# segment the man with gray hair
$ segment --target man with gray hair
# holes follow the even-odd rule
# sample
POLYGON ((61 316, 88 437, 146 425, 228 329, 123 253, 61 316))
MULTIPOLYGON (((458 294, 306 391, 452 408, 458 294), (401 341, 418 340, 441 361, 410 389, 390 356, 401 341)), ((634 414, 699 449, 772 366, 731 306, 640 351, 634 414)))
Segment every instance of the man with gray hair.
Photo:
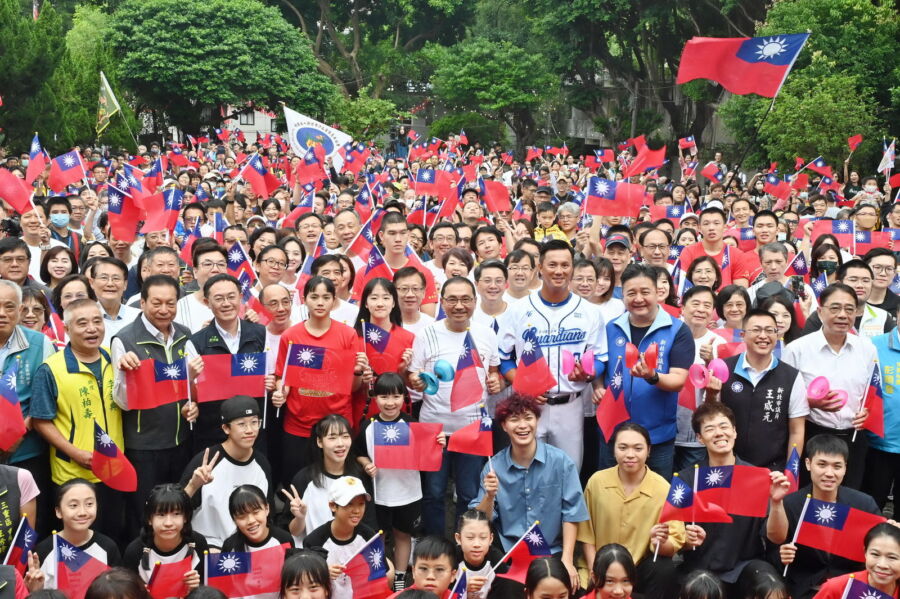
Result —
POLYGON ((789 280, 787 272, 789 261, 794 257, 789 255, 787 248, 783 243, 775 241, 764 245, 757 250, 762 268, 762 279, 752 285, 747 291, 752 301, 755 305, 757 292, 765 285, 771 283, 777 283, 785 287, 795 296, 799 295, 801 304, 807 313, 812 313, 818 306, 816 296, 811 287, 800 279, 795 283, 789 280))
MULTIPOLYGON (((50 489, 50 471, 46 448, 39 436, 30 426, 32 390, 32 385, 35 372, 44 360, 55 352, 55 348, 47 336, 17 324, 21 311, 22 289, 12 281, 0 279, 0 362, 3 378, 14 377, 19 403, 28 431, 20 441, 10 449, 11 455, 6 462, 11 465, 29 471, 34 478, 37 488, 45 490, 50 489)), ((39 536, 50 533, 52 510, 52 494, 44 493, 38 497, 37 522, 39 536)), ((8 490, 19 487, 7 485, 8 490)))

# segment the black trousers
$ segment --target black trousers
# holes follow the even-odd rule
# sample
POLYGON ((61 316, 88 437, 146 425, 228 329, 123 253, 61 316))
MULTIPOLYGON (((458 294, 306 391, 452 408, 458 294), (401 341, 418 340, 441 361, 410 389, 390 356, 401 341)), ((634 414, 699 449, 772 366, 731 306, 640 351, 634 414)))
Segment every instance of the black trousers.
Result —
POLYGON ((870 447, 868 453, 862 490, 874 498, 879 508, 883 510, 892 488, 900 479, 900 454, 886 452, 870 447))
POLYGON ((167 483, 178 483, 184 474, 187 465, 192 457, 190 441, 187 441, 179 446, 171 448, 155 450, 147 450, 125 449, 126 457, 130 460, 138 474, 138 486, 136 492, 128 494, 128 509, 126 519, 126 528, 132 539, 136 537, 144 523, 143 518, 144 504, 155 486, 167 483))
MULTIPOLYGON (((811 422, 807 420, 805 431, 806 444, 814 436, 821 434, 828 434, 838 437, 846 442, 850 451, 850 455, 846 473, 842 484, 846 487, 858 490, 862 488, 863 477, 866 466, 866 458, 868 451, 868 441, 866 431, 858 431, 853 441, 854 431, 851 429, 843 429, 839 430, 826 428, 811 422)), ((811 482, 808 470, 801 466, 800 471, 800 486, 805 486, 811 482)), ((804 450, 804 456, 808 453, 804 450)))
POLYGON ((305 466, 309 463, 310 443, 316 442, 310 437, 301 437, 283 431, 282 438, 282 469, 280 479, 284 488, 289 489, 291 482, 296 474, 305 466))

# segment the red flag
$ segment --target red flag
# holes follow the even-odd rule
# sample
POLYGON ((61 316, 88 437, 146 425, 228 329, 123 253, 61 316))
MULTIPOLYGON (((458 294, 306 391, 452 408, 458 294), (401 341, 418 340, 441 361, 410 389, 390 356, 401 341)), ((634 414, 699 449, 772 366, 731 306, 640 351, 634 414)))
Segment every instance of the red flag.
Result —
POLYGON ((19 361, 13 360, 8 370, 4 372, 0 381, 0 450, 7 451, 17 443, 26 433, 26 429, 17 389, 17 384, 19 361))
POLYGON ((450 397, 451 411, 456 411, 481 401, 484 393, 484 386, 479 376, 478 369, 483 367, 478 351, 471 333, 467 331, 462 350, 459 356, 450 397))
POLYGON ((485 180, 483 183, 485 192, 484 197, 485 204, 490 212, 494 214, 502 211, 507 213, 511 208, 509 190, 502 182, 485 180))
POLYGON ((387 582, 387 564, 385 547, 382 535, 379 533, 364 545, 362 549, 345 564, 344 574, 350 578, 353 599, 384 599, 393 593, 387 582))
POLYGON ((832 234, 837 238, 839 245, 843 248, 851 249, 854 242, 854 234, 855 226, 853 221, 847 220, 819 220, 814 223, 811 234, 811 243, 815 244, 815 241, 823 234, 832 234))
POLYGON ((376 467, 388 469, 410 469, 424 472, 440 470, 443 457, 443 449, 437 441, 437 437, 441 433, 442 425, 438 423, 411 423, 400 421, 383 423, 377 420, 373 422, 374 452, 373 461, 376 467))
POLYGON ((728 523, 734 521, 722 507, 716 504, 711 504, 706 500, 698 495, 676 472, 671 481, 668 495, 660 515, 660 522, 677 521, 687 522, 728 523))
POLYGON ((480 407, 481 415, 479 419, 463 427, 450 435, 447 446, 448 451, 472 455, 489 456, 493 455, 492 422, 483 405, 480 407))
POLYGON ((892 189, 897 189, 900 185, 900 173, 898 173, 893 175, 889 178, 888 182, 892 189))
POLYGON ((351 298, 358 301, 361 297, 362 291, 367 283, 372 279, 381 277, 390 280, 393 278, 393 272, 384 259, 383 255, 377 246, 373 246, 366 260, 366 268, 356 272, 356 276, 351 294, 351 298))
POLYGON ((280 575, 284 562, 284 556, 287 545, 283 544, 251 552, 209 553, 206 558, 207 585, 219 589, 228 597, 250 597, 266 593, 278 593, 280 586, 280 575))
POLYGON ((498 576, 524 583, 530 565, 535 559, 551 556, 550 546, 543 534, 537 521, 515 544, 501 561, 513 560, 507 572, 498 576))
POLYGON ((258 154, 254 154, 240 172, 238 176, 248 182, 251 186, 256 194, 262 197, 269 197, 280 186, 280 182, 263 166, 258 154))
POLYGON ((86 178, 85 168, 80 155, 77 151, 73 150, 51 160, 51 167, 47 183, 50 188, 55 191, 64 191, 67 186, 81 181, 86 178))
POLYGON ((28 553, 36 546, 37 534, 24 516, 20 520, 17 531, 13 539, 8 553, 3 563, 14 567, 18 572, 24 576, 28 568, 28 553))
POLYGON ((708 179, 716 182, 721 183, 724 178, 724 176, 722 172, 716 164, 711 162, 704 167, 701 171, 701 174, 708 179))
POLYGON ((86 552, 62 539, 59 535, 55 533, 56 577, 56 587, 61 590, 71 599, 84 599, 86 590, 97 576, 109 569, 109 566, 86 552))
POLYGON ((312 148, 309 148, 304 156, 301 157, 295 170, 295 179, 296 183, 303 184, 321 181, 327 177, 325 166, 325 152, 322 146, 318 144, 312 148))
POLYGON ((111 438, 95 420, 94 448, 91 463, 91 472, 109 487, 124 492, 134 492, 137 488, 137 475, 133 466, 111 438))
POLYGON ((864 537, 872 527, 886 521, 884 517, 859 510, 843 504, 829 502, 807 497, 796 532, 796 543, 817 549, 855 561, 864 561, 864 537))
POLYGON ((543 149, 539 147, 529 146, 526 149, 526 156, 525 161, 528 162, 536 158, 540 158, 543 153, 543 149))
POLYGON ((805 173, 801 173, 793 177, 790 185, 792 189, 803 190, 807 189, 809 186, 809 176, 805 173))
POLYGON ((147 589, 153 599, 181 598, 188 594, 188 590, 184 582, 184 575, 192 569, 192 558, 189 556, 177 562, 164 564, 157 562, 154 566, 147 585, 147 589))
POLYGON ((764 191, 769 194, 784 200, 789 198, 791 191, 791 187, 789 184, 773 174, 768 174, 765 178, 764 191))
POLYGON ((585 213, 597 216, 624 216, 637 217, 645 198, 645 191, 642 185, 604 179, 597 177, 590 177, 587 188, 587 196, 584 206, 585 213))
POLYGON ((623 382, 624 378, 623 361, 618 359, 610 380, 596 411, 596 418, 605 440, 610 440, 615 429, 618 425, 630 419, 630 414, 623 393, 623 382))
POLYGON ((884 400, 880 368, 879 363, 875 362, 863 406, 868 409, 869 413, 863 425, 863 428, 882 438, 885 438, 884 421, 884 400))
POLYGON ((697 482, 697 495, 712 504, 722 506, 728 514, 740 516, 757 517, 765 517, 768 509, 770 484, 769 470, 764 468, 740 465, 733 466, 702 466, 696 470, 697 482))
POLYGON ((665 161, 666 145, 657 150, 650 150, 648 146, 644 146, 638 153, 634 160, 624 171, 624 176, 627 177, 638 175, 649 169, 657 168, 663 165, 665 161))
POLYGON ((806 165, 808 169, 829 178, 834 178, 831 168, 822 157, 818 157, 806 165))
POLYGON ((550 370, 537 339, 533 328, 527 328, 523 335, 523 349, 518 364, 515 378, 512 387, 515 392, 533 396, 540 396, 556 386, 557 382, 550 370))
POLYGON ((260 397, 265 395, 265 369, 266 361, 264 352, 253 353, 233 354, 232 353, 203 355, 204 368, 197 380, 197 402, 204 402, 228 399, 235 395, 246 395, 252 397, 260 397))
POLYGON ((34 209, 31 199, 32 191, 25 183, 25 182, 10 171, 6 169, 0 169, 0 199, 6 200, 13 208, 18 213, 23 214, 34 209))
POLYGON ((142 360, 139 369, 125 371, 127 397, 129 409, 150 409, 183 400, 188 398, 188 388, 186 362, 182 360, 171 363, 160 362, 152 358, 142 360))
POLYGON ((681 57, 676 83, 681 84, 697 79, 711 79, 732 93, 740 95, 755 94, 774 99, 787 76, 797 56, 808 38, 808 34, 782 34, 768 37, 748 38, 719 38, 695 37, 688 41, 681 57))
POLYGON ((855 151, 863 141, 863 137, 860 133, 852 136, 848 138, 848 145, 851 152, 855 151))
POLYGON ((136 204, 132 196, 111 184, 108 187, 108 216, 110 228, 114 237, 118 240, 125 242, 133 242, 137 236, 137 224, 141 215, 141 210, 136 204))

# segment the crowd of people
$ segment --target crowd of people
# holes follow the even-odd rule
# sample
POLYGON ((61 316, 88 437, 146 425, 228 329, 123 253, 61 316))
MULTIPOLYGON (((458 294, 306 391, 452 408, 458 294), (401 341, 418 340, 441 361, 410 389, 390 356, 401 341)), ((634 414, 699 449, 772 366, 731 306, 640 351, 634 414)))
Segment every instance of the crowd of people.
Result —
MULTIPOLYGON (((196 599, 222 596, 206 585, 205 553, 285 550, 280 597, 349 599, 358 595, 344 567, 382 530, 391 563, 381 596, 448 597, 460 576, 468 599, 578 597, 672 599, 838 599, 851 576, 895 598, 900 592, 900 529, 890 520, 868 530, 856 560, 796 542, 807 497, 881 515, 900 476, 900 341, 895 248, 863 246, 857 234, 900 230, 900 210, 888 185, 843 166, 843 183, 833 186, 816 173, 781 198, 767 193, 767 171, 743 173, 713 155, 717 176, 698 181, 696 154, 681 155, 671 177, 653 169, 626 179, 622 173, 640 147, 601 164, 562 153, 523 161, 452 135, 433 156, 405 159, 367 150, 365 164, 338 170, 329 158, 323 180, 304 186, 296 174, 304 159, 268 135, 254 143, 199 143, 187 149, 142 145, 135 156, 99 148, 78 149, 87 168, 82 183, 59 191, 48 187, 49 165, 33 182, 32 209, 19 214, 4 200, 0 216, 0 363, 17 396, 27 431, 4 453, 0 553, 10 552, 20 520, 25 519, 40 537, 23 571, 0 569, 16 596, 55 597, 62 541, 111 567, 92 582, 86 598, 143 597, 155 565, 189 561, 183 591, 196 599), (769 469, 767 514, 710 522, 661 518, 679 480, 696 490, 696 468, 743 465, 769 469), (170 228, 124 236, 109 223, 125 165, 146 175, 162 164, 160 191, 179 190, 182 203, 170 228), (265 383, 258 393, 197 402, 211 356, 265 354, 265 383), (403 424, 436 423, 440 466, 427 470, 378 467, 379 447, 403 424), (186 370, 189 396, 147 409, 138 401, 132 381, 147 359, 186 370), (590 214, 587 189, 596 178, 642 185, 645 200, 637 215, 590 214), (116 491, 94 472, 96 425, 122 450, 139 475, 135 492, 116 491), (476 421, 491 434, 492 456, 450 450, 454 434, 476 421), (454 198, 417 194, 420 169, 449 172, 460 184, 454 198), (240 175, 242 165, 255 156, 281 185, 267 193, 240 175), (523 577, 509 576, 524 539, 543 548, 523 577), (873 380, 883 394, 883 435, 871 432, 873 380), (505 185, 511 199, 497 209, 493 189, 486 181, 505 185), (290 374, 316 360, 327 376, 290 374), (164 159, 174 151, 189 158, 186 167, 164 159), (814 394, 810 385, 825 377, 828 391, 814 394), (822 221, 849 226, 823 233, 822 221), (545 385, 532 375, 543 364, 545 385)), ((31 155, 6 156, 1 166, 24 180, 31 155)))

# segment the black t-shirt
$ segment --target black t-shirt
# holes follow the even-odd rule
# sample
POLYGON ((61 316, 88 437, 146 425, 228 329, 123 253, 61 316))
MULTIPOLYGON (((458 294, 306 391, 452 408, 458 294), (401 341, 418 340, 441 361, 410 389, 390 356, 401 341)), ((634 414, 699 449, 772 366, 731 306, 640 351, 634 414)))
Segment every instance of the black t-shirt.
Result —
POLYGON ((222 552, 245 552, 263 549, 273 546, 286 544, 290 549, 295 546, 293 538, 291 534, 285 530, 274 526, 269 526, 269 535, 262 541, 258 543, 250 542, 239 530, 225 540, 222 546, 222 552))
POLYGON ((123 566, 141 575, 142 579, 146 582, 156 562, 171 563, 180 561, 191 555, 192 559, 192 566, 203 576, 204 554, 209 548, 205 537, 194 531, 187 539, 182 541, 176 548, 171 551, 165 552, 161 551, 152 544, 146 546, 140 537, 133 540, 126 548, 122 556, 122 562, 123 566))
POLYGON ((898 308, 900 308, 900 296, 889 290, 886 290, 885 297, 882 303, 877 304, 870 301, 868 303, 873 306, 880 308, 888 312, 892 317, 896 316, 898 308))

